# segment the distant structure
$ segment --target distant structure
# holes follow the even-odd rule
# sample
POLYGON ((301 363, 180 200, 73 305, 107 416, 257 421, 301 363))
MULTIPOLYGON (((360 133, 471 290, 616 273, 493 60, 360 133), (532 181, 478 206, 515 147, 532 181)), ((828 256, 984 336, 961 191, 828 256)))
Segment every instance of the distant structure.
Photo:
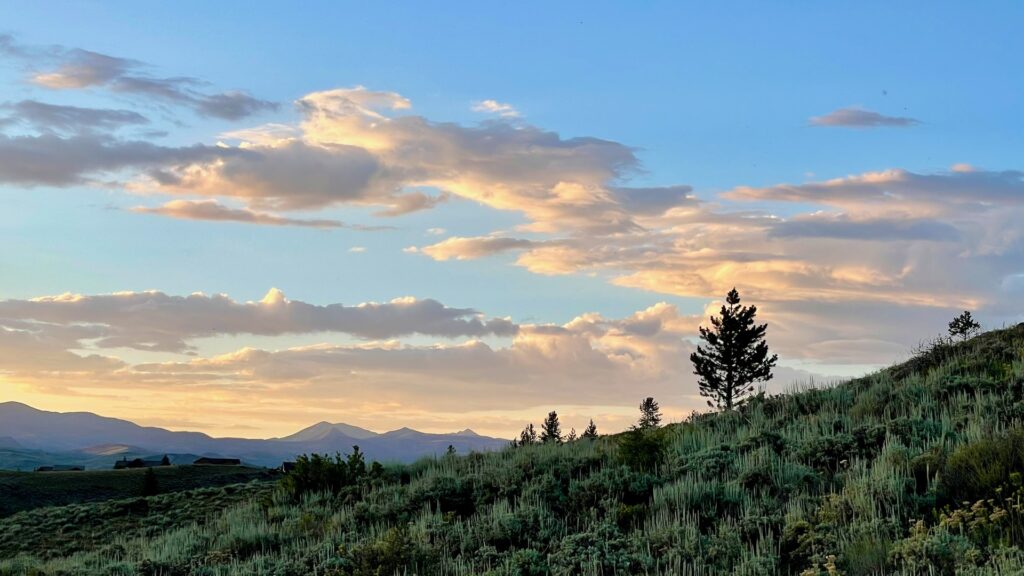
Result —
POLYGON ((205 465, 228 466, 240 466, 241 464, 240 459, 230 458, 221 458, 201 457, 193 462, 194 465, 205 465))
POLYGON ((35 472, 61 472, 80 471, 84 471, 84 467, 75 465, 46 465, 35 468, 35 472))
POLYGON ((165 456, 163 459, 148 459, 137 458, 129 460, 125 457, 115 463, 114 470, 126 469, 147 468, 166 466, 170 465, 165 456))

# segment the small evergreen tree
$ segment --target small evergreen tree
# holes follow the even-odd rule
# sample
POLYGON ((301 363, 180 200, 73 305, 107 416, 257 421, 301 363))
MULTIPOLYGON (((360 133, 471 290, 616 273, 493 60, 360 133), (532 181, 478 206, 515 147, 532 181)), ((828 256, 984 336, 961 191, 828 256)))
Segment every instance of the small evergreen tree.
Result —
POLYGON ((165 454, 161 460, 161 466, 170 466, 171 464, 169 457, 165 454))
POLYGON ((518 446, 523 446, 538 443, 538 436, 534 426, 531 422, 527 427, 524 428, 520 435, 518 446))
POLYGON ((640 405, 641 416, 637 425, 638 429, 645 430, 658 428, 662 419, 659 406, 653 397, 647 397, 640 405))
POLYGON ((981 327, 979 323, 975 321, 970 311, 965 311, 956 317, 948 324, 948 332, 951 339, 964 341, 975 335, 980 331, 981 327))
POLYGON ((143 479, 141 491, 142 496, 154 496, 160 493, 159 482, 153 468, 147 468, 143 476, 143 479))
POLYGON ((545 443, 550 442, 561 443, 562 439, 559 420, 556 411, 551 411, 542 424, 542 428, 540 438, 540 442, 545 443))
POLYGON ((722 306, 719 317, 711 317, 712 328, 700 327, 700 338, 707 344, 699 346, 691 356, 701 395, 707 397, 709 406, 729 410, 739 406, 753 391, 755 382, 770 380, 778 355, 769 355, 768 345, 764 340, 767 324, 755 325, 756 306, 741 306, 739 292, 734 287, 726 296, 726 304, 722 306))
POLYGON ((578 439, 577 434, 574 427, 572 428, 571 428, 570 432, 566 438, 566 442, 570 442, 570 443, 575 441, 578 439))
POLYGON ((358 481, 364 477, 366 473, 366 467, 364 455, 358 446, 353 446, 353 452, 347 456, 347 462, 346 462, 350 478, 354 481, 358 481))
POLYGON ((598 436, 597 428, 593 420, 591 419, 588 426, 582 434, 582 438, 587 439, 596 439, 598 436))
POLYGON ((449 444, 446 450, 446 456, 448 457, 452 457, 456 455, 456 450, 453 445, 449 444))

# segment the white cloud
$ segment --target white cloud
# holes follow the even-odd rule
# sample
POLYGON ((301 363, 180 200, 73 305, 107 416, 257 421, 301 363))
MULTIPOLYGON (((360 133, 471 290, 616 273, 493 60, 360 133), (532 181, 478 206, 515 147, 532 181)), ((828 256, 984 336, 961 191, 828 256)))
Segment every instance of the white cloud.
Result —
POLYGON ((492 99, 489 99, 481 101, 475 102, 472 107, 472 111, 496 114, 505 118, 514 118, 520 115, 518 110, 510 104, 502 103, 492 99))

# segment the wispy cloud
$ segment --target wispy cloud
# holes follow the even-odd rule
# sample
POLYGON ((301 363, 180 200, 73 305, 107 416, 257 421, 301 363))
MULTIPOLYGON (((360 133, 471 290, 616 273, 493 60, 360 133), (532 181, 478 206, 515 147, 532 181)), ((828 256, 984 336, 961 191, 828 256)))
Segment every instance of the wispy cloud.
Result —
POLYGON ((259 113, 277 109, 277 103, 257 98, 240 91, 210 92, 204 90, 207 83, 195 78, 184 76, 164 77, 148 74, 149 65, 136 60, 112 56, 83 49, 58 46, 40 47, 19 45, 9 36, 5 36, 0 47, 0 53, 26 62, 31 69, 30 78, 35 85, 55 90, 76 90, 92 88, 105 88, 114 92, 143 98, 153 101, 189 108, 200 116, 232 120, 237 120, 259 113))
POLYGON ((193 201, 185 200, 174 200, 157 207, 148 207, 140 206, 132 208, 132 212, 162 215, 179 219, 245 223, 278 226, 292 226, 322 228, 354 228, 340 221, 328 219, 300 219, 284 217, 273 214, 255 211, 243 208, 231 208, 223 205, 213 200, 193 201))
POLYGON ((66 294, 33 299, 0 301, 0 328, 25 332, 38 339, 52 340, 70 348, 88 347, 82 340, 89 339, 97 349, 121 347, 174 352, 191 351, 190 342, 195 339, 220 335, 241 334, 271 336, 328 332, 342 333, 365 339, 379 339, 420 334, 450 338, 515 335, 519 327, 508 319, 488 318, 470 308, 452 308, 431 299, 400 298, 384 303, 367 303, 351 306, 332 304, 324 306, 287 299, 281 290, 271 289, 260 302, 239 302, 222 295, 193 294, 185 297, 168 295, 161 292, 125 292, 102 295, 66 294))
POLYGON ((847 107, 835 110, 825 115, 813 117, 809 121, 812 126, 831 127, 866 128, 889 127, 910 127, 921 123, 920 121, 910 117, 889 116, 870 110, 858 107, 847 107))
POLYGON ((472 111, 487 113, 496 114, 502 117, 509 118, 519 117, 520 113, 515 107, 507 103, 502 103, 492 99, 489 99, 481 101, 475 102, 472 107, 472 111))
POLYGON ((34 100, 24 100, 15 103, 0 106, 0 110, 10 110, 13 114, 8 120, 29 125, 45 132, 53 131, 69 133, 79 133, 97 130, 114 130, 126 126, 148 124, 148 119, 134 111, 119 109, 103 109, 51 104, 34 100))

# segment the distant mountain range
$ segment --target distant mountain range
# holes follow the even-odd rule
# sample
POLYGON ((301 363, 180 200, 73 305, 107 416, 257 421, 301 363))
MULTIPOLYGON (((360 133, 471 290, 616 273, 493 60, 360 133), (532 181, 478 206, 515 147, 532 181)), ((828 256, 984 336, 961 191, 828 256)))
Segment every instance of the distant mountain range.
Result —
POLYGON ((18 402, 0 403, 0 469, 25 469, 48 464, 74 464, 94 468, 107 468, 118 459, 169 455, 173 461, 183 463, 199 456, 240 458, 245 464, 274 467, 301 454, 350 452, 355 444, 372 460, 408 462, 426 456, 442 454, 450 444, 460 453, 498 449, 508 444, 507 440, 481 436, 470 430, 447 434, 429 434, 406 428, 380 433, 341 423, 320 422, 288 436, 270 439, 216 438, 197 432, 179 432, 153 427, 143 427, 129 421, 101 416, 86 412, 60 413, 40 410, 18 402))

